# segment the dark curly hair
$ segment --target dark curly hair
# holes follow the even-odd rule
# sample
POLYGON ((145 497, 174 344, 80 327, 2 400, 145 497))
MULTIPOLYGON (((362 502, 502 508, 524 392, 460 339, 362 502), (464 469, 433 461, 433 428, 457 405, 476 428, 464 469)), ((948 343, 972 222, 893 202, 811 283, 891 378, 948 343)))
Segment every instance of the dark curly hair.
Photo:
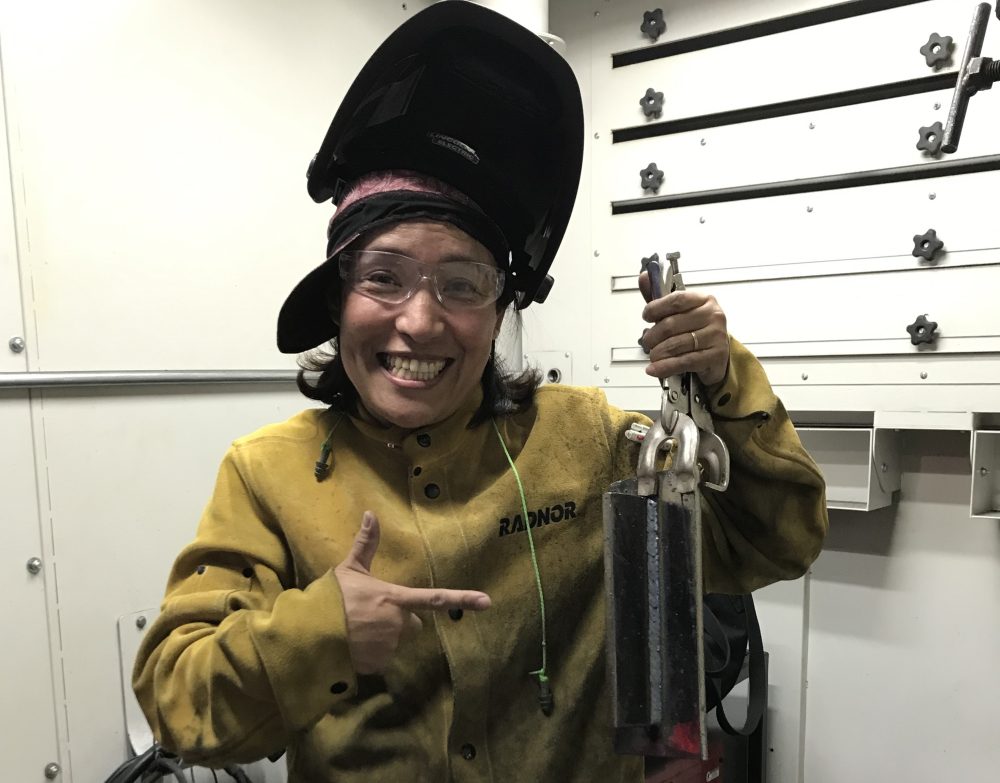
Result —
MULTIPOLYGON (((335 337, 329 344, 329 348, 319 348, 302 355, 299 359, 300 370, 297 376, 297 385, 302 394, 311 399, 328 404, 332 410, 349 414, 356 414, 359 395, 347 374, 337 348, 337 342, 335 337), (318 373, 318 377, 308 378, 307 373, 318 373)), ((492 349, 481 378, 483 397, 482 402, 467 425, 471 429, 494 416, 502 416, 523 411, 530 407, 542 376, 536 368, 529 368, 518 374, 508 373, 502 361, 495 354, 492 349)))

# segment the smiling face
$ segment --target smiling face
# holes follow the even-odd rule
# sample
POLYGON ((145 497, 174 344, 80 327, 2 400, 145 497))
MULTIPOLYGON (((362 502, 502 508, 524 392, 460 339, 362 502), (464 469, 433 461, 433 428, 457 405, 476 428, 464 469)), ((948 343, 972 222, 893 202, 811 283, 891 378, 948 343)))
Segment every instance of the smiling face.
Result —
MULTIPOLYGON (((447 309, 437 300, 430 281, 424 279, 411 297, 400 304, 389 304, 367 297, 345 285, 340 316, 339 349, 347 375, 356 388, 363 407, 382 423, 414 429, 440 422, 456 411, 478 385, 504 315, 497 312, 495 304, 473 309, 447 309)), ((351 250, 373 250, 397 253, 432 266, 446 261, 463 260, 495 265, 494 259, 483 245, 451 224, 415 221, 397 224, 363 239, 351 250)))

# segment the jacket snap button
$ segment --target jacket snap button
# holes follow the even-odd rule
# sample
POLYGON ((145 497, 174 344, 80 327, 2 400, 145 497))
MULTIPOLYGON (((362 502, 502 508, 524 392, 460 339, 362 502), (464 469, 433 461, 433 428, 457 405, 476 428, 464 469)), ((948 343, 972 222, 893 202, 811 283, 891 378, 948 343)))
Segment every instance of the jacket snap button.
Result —
POLYGON ((476 754, 476 750, 473 744, 464 744, 461 749, 461 754, 463 758, 467 760, 471 760, 475 758, 476 754))
POLYGON ((440 494, 440 489, 438 485, 433 483, 431 483, 425 486, 425 494, 428 498, 433 499, 437 498, 440 494))
POLYGON ((726 405, 730 401, 731 397, 731 393, 724 393, 719 399, 717 403, 719 407, 726 405))
POLYGON ((417 443, 422 447, 429 447, 431 444, 431 436, 425 433, 417 435, 417 443))
POLYGON ((458 621, 462 619, 464 613, 461 608, 451 608, 448 612, 450 618, 454 621, 458 621))

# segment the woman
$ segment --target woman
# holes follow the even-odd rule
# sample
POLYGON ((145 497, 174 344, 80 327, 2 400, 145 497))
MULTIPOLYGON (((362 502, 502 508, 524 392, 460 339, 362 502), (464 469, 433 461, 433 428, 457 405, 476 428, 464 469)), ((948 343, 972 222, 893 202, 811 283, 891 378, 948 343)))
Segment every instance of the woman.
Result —
MULTIPOLYGON (((599 390, 537 385, 537 376, 507 377, 494 358, 493 344, 512 302, 523 308, 535 300, 566 222, 536 231, 477 178, 487 139, 419 134, 436 151, 415 171, 395 165, 344 176, 335 190, 339 208, 329 226, 327 260, 294 290, 279 317, 279 346, 298 351, 333 338, 335 349, 314 384, 299 376, 302 391, 329 404, 239 439, 230 449, 195 539, 174 564, 161 614, 146 636, 135 666, 134 687, 158 740, 190 761, 215 765, 287 752, 290 781, 640 781, 642 762, 612 754, 606 677, 601 495, 611 482, 634 474, 638 450, 624 434, 641 416, 612 408, 599 390), (440 149, 459 161, 440 165, 440 149), (550 239, 541 251, 531 238, 550 239)), ((709 295, 678 291, 646 305, 651 376, 699 372, 733 459, 730 489, 705 498, 706 586, 736 593, 802 574, 818 551, 826 523, 823 483, 756 360, 727 334, 724 314, 709 295)), ((467 3, 439 3, 413 19, 438 30, 449 13, 509 34, 511 24, 467 3)), ((350 154, 331 156, 343 175, 350 154)), ((367 125, 354 139, 379 135, 367 125)), ((408 135, 397 123, 392 137, 408 135)))

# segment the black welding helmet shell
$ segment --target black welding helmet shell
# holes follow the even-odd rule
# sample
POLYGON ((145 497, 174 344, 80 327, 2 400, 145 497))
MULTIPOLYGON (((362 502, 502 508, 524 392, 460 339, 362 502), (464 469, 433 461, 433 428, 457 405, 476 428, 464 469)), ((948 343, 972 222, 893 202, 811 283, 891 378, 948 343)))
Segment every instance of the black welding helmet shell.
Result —
POLYGON ((352 83, 308 171, 308 191, 313 200, 339 202, 349 184, 361 174, 390 169, 412 170, 435 177, 461 190, 500 226, 511 249, 510 273, 519 310, 545 298, 552 283, 548 271, 568 224, 578 188, 583 152, 583 112, 579 88, 570 66, 548 43, 507 17, 466 0, 442 0, 406 20, 375 52, 352 83))

